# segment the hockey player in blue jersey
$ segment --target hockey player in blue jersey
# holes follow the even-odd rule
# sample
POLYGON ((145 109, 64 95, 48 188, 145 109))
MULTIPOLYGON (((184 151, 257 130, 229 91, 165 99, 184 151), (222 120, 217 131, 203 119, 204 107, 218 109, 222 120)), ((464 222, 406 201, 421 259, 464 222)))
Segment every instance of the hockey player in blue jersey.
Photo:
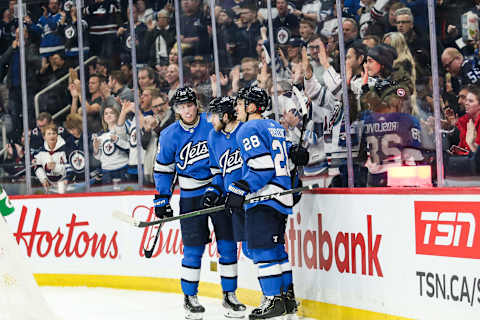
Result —
MULTIPOLYGON (((154 203, 156 216, 160 218, 174 215, 169 203, 172 192, 172 184, 176 173, 180 188, 180 214, 197 210, 203 208, 202 197, 212 180, 207 143, 208 136, 213 127, 207 120, 206 115, 199 112, 196 95, 190 87, 177 89, 174 96, 174 110, 179 115, 180 119, 162 131, 159 140, 159 147, 154 170, 154 177, 157 190, 159 194, 155 197, 154 203)), ((217 241, 217 246, 220 256, 219 260, 221 267, 220 272, 225 281, 221 281, 224 297, 224 307, 233 309, 233 305, 238 304, 235 294, 236 280, 237 247, 233 239, 231 217, 220 212, 206 216, 206 215, 180 220, 181 230, 184 247, 184 256, 182 260, 182 269, 181 286, 184 293, 184 306, 186 313, 186 319, 202 319, 205 309, 198 301, 197 294, 200 277, 201 260, 205 246, 209 242, 210 231, 208 225, 208 216, 212 220, 217 241), (229 276, 232 281, 226 281, 229 276)))
MULTIPOLYGON (((236 136, 241 124, 235 117, 235 99, 227 96, 213 99, 210 103, 208 113, 214 129, 210 133, 208 139, 208 147, 210 158, 210 167, 213 178, 212 182, 206 191, 202 200, 204 207, 209 207, 223 204, 225 199, 226 189, 231 182, 241 179, 243 163, 237 143, 236 136)), ((221 280, 224 287, 231 286, 232 290, 237 288, 237 262, 225 264, 220 260, 220 274, 228 275, 228 277, 222 277, 221 280)), ((237 210, 231 215, 231 220, 233 231, 233 239, 236 247, 236 242, 245 240, 244 231, 245 216, 243 210, 237 210)), ((225 307, 230 316, 236 316, 243 317, 246 309, 245 305, 238 302, 233 292, 228 292, 228 299, 224 299, 223 304, 228 304, 225 307)), ((234 244, 228 242, 229 247, 234 244)))
MULTIPOLYGON (((264 195, 291 189, 292 185, 290 173, 289 155, 290 145, 286 140, 284 128, 276 121, 262 118, 262 113, 267 110, 269 103, 268 95, 263 89, 256 87, 251 87, 238 102, 236 108, 238 120, 245 122, 237 132, 236 137, 244 164, 242 178, 231 183, 227 189, 226 208, 230 210, 236 210, 244 208, 243 204, 247 194, 251 193, 255 196, 264 195)), ((284 244, 284 236, 287 216, 292 214, 293 196, 290 194, 268 200, 245 205, 246 217, 245 227, 248 251, 252 258, 258 271, 258 277, 264 297, 260 306, 254 309, 248 319, 269 319, 288 314, 295 314, 297 308, 293 288, 291 267, 284 244)), ((300 159, 297 164, 304 165, 308 160, 308 152, 302 148, 291 148, 294 154, 290 154, 291 158, 300 159)))

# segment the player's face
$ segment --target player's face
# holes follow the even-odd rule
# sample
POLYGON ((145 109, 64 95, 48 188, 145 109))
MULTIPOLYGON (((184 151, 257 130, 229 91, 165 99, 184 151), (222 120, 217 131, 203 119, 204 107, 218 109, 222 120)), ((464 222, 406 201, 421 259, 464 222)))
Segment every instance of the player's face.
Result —
POLYGON ((177 113, 179 113, 182 120, 185 124, 193 124, 196 119, 198 111, 198 109, 196 105, 192 102, 187 102, 189 103, 180 104, 175 106, 175 109, 177 113))
POLYGON ((218 113, 212 113, 211 116, 211 122, 214 128, 217 132, 223 129, 224 126, 223 125, 221 121, 220 116, 218 113))
POLYGON ((246 111, 245 100, 243 99, 238 99, 235 108, 235 110, 237 114, 237 120, 244 122, 247 120, 247 115, 246 111))

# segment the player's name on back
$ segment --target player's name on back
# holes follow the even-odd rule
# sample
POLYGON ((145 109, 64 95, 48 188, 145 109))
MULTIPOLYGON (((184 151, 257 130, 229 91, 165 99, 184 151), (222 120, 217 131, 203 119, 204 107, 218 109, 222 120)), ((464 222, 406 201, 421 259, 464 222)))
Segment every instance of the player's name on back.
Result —
POLYGON ((373 133, 388 132, 394 132, 398 131, 399 126, 399 122, 394 121, 392 122, 369 123, 365 124, 366 135, 367 134, 373 133))
POLYGON ((282 128, 268 128, 268 130, 270 134, 272 137, 281 138, 285 138, 285 130, 282 128))

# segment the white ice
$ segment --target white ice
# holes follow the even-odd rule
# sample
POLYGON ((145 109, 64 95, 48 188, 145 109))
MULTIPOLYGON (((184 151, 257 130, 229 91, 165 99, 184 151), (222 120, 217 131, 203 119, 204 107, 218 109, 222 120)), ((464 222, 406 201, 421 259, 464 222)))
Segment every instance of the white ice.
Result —
MULTIPOLYGON (((42 292, 54 312, 64 320, 139 320, 143 319, 184 320, 183 295, 146 291, 123 290, 104 288, 66 287, 41 287, 42 292)), ((221 304, 221 300, 199 296, 199 300, 207 310, 203 320, 225 320, 221 304)), ((298 317, 298 319, 309 320, 306 318, 298 317)), ((251 308, 247 310, 250 312, 251 308)))

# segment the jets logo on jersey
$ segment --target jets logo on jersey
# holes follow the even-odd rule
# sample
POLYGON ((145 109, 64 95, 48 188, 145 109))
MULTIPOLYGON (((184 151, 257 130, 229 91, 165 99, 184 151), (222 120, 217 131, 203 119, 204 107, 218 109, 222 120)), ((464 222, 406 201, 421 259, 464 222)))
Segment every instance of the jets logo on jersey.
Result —
POLYGON ((242 157, 241 159, 240 149, 236 149, 233 153, 230 153, 230 149, 227 149, 221 156, 219 160, 219 164, 221 168, 223 177, 224 176, 238 169, 242 168, 243 162, 242 157))
POLYGON ((83 151, 78 150, 74 150, 69 156, 69 162, 71 166, 74 171, 79 172, 83 171, 85 167, 85 157, 83 151))
POLYGON ((131 132, 130 134, 129 141, 131 147, 134 148, 136 147, 137 143, 136 128, 134 128, 131 132))
POLYGON ((196 162, 209 157, 207 145, 207 141, 200 141, 196 144, 192 146, 193 142, 190 142, 181 149, 179 157, 183 161, 183 165, 179 163, 177 165, 179 169, 183 170, 189 165, 196 163, 196 162))
POLYGON ((126 40, 126 44, 125 42, 127 48, 131 49, 132 45, 132 37, 130 36, 128 36, 126 40))
POLYGON ((105 141, 103 145, 103 151, 105 155, 109 156, 113 154, 115 152, 116 148, 114 143, 109 139, 105 141))
POLYGON ((75 35, 75 29, 72 27, 68 27, 70 28, 65 29, 65 35, 67 39, 72 39, 75 35))

